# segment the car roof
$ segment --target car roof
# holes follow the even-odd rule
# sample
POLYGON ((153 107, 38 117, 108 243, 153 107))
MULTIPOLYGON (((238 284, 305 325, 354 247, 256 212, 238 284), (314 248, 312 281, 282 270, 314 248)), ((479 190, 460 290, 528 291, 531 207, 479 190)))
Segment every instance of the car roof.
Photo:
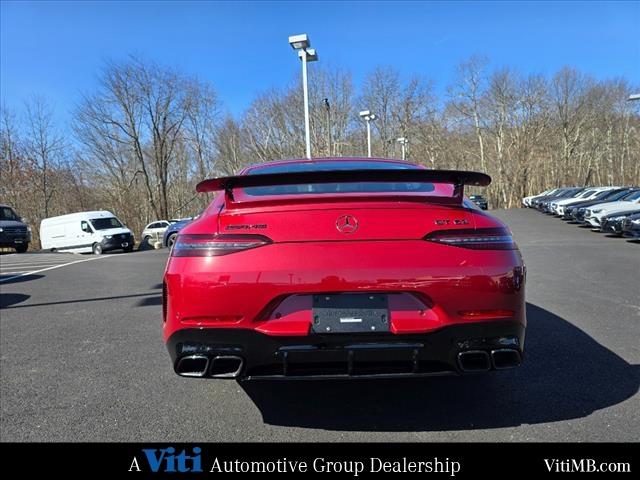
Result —
POLYGON ((104 210, 100 210, 96 211, 90 211, 76 212, 42 219, 41 224, 42 222, 46 223, 60 221, 68 220, 72 220, 76 218, 84 218, 88 217, 101 218, 110 218, 115 216, 112 212, 104 210))

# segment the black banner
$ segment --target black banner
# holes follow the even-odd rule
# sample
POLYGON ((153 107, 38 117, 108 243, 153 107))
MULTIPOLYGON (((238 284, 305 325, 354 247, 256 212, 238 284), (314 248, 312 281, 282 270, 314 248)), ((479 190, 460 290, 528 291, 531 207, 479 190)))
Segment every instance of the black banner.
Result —
POLYGON ((548 474, 575 473, 603 474, 620 473, 630 476, 636 469, 639 450, 637 444, 601 444, 445 443, 358 443, 283 443, 169 444, 150 443, 146 444, 108 443, 74 444, 24 444, 2 444, 3 465, 6 469, 11 459, 21 459, 20 470, 22 474, 37 473, 105 475, 131 475, 134 479, 143 476, 216 475, 265 475, 274 474, 301 477, 327 474, 355 478, 403 474, 418 478, 426 475, 430 477, 469 478, 484 474, 499 478, 523 474, 539 476, 548 474))

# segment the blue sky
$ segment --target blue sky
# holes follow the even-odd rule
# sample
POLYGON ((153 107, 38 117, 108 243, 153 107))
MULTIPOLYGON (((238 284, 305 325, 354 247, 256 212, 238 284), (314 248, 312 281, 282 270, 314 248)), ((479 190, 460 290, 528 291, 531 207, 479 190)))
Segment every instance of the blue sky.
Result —
POLYGON ((269 88, 285 86, 298 74, 299 63, 287 42, 287 35, 308 32, 323 64, 348 68, 358 84, 375 65, 392 65, 406 75, 417 73, 434 80, 439 92, 453 76, 456 64, 474 54, 489 56, 492 66, 512 66, 523 72, 550 74, 567 64, 600 78, 623 76, 636 85, 640 84, 640 2, 327 2, 163 2, 153 1, 131 2, 1 2, 0 21, 0 98, 10 108, 19 108, 23 99, 36 92, 49 98, 61 120, 66 120, 81 93, 94 90, 99 69, 105 60, 123 58, 134 52, 211 82, 220 94, 226 108, 235 115, 241 114, 256 94, 269 88))

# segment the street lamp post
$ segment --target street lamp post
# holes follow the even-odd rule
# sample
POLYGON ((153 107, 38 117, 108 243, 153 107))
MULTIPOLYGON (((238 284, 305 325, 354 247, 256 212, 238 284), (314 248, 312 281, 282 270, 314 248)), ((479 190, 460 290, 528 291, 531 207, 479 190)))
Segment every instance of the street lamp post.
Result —
POLYGON ((406 146, 408 143, 408 139, 405 137, 399 137, 397 140, 397 142, 401 144, 402 156, 402 160, 405 160, 406 158, 406 146))
POLYGON ((326 110, 327 116, 327 156, 331 156, 331 122, 330 103, 328 98, 324 98, 323 102, 326 110))
POLYGON ((360 117, 365 120, 367 129, 367 145, 368 157, 372 157, 371 140, 371 130, 370 123, 376 120, 376 115, 372 113, 368 110, 365 110, 358 113, 360 117))
POLYGON ((317 61, 318 57, 315 49, 310 48, 311 44, 306 34, 289 36, 289 43, 293 49, 298 51, 298 55, 302 61, 302 76, 304 103, 305 136, 306 158, 311 158, 310 128, 309 113, 308 88, 307 75, 307 63, 310 62, 317 61))
POLYGON ((640 100, 640 93, 636 94, 631 94, 628 98, 627 100, 630 101, 636 101, 640 100))

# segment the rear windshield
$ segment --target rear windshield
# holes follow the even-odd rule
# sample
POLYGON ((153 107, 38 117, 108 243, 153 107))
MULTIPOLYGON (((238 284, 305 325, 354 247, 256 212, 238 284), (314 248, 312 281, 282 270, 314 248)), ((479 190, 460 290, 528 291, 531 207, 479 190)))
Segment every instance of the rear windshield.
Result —
MULTIPOLYGON (((413 182, 362 182, 358 183, 332 183, 293 185, 265 186, 244 188, 246 195, 255 196, 287 195, 304 194, 351 193, 402 192, 408 193, 413 192, 423 193, 436 191, 434 183, 413 182)), ((389 169, 421 169, 417 165, 389 162, 345 161, 329 162, 313 162, 282 164, 254 168, 249 171, 249 175, 291 172, 323 171, 332 170, 389 169)))
POLYGON ((113 217, 104 218, 92 219, 90 221, 93 226, 95 230, 103 230, 115 228, 123 228, 123 226, 117 218, 113 217))

